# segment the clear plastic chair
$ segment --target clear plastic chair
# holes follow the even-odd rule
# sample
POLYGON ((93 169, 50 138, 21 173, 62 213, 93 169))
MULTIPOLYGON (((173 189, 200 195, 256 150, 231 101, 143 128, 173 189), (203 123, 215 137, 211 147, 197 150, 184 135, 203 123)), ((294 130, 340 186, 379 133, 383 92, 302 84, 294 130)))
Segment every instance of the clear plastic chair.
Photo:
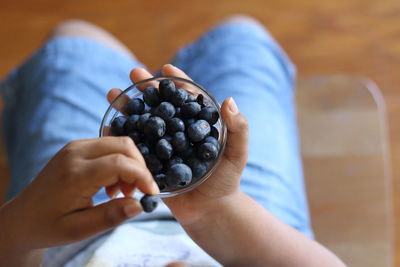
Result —
POLYGON ((313 226, 317 239, 336 253, 350 266, 393 266, 393 231, 391 181, 388 153, 388 139, 384 100, 377 86, 370 80, 358 77, 336 75, 304 78, 299 80, 297 93, 298 119, 301 140, 303 161, 313 226))

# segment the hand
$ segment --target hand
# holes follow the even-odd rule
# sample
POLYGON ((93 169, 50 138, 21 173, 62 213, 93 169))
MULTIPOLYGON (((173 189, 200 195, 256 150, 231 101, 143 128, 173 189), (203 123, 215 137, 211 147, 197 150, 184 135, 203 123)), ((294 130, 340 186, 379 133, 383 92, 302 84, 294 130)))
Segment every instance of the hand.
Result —
MULTIPOLYGON (((27 251, 40 248, 62 245, 82 240, 95 234, 102 232, 119 224, 125 220, 140 213, 141 208, 137 201, 130 197, 114 199, 94 207, 91 197, 103 187, 122 182, 147 194, 158 194, 158 188, 146 166, 143 158, 131 139, 127 137, 105 137, 104 138, 76 141, 72 142, 59 151, 28 187, 17 196, 0 208, 0 222, 2 233, 0 242, 11 252, 20 251, 27 251)), ((0 259, 5 256, 0 252, 0 259)))
MULTIPOLYGON (((162 199, 169 207, 177 219, 183 226, 192 224, 209 212, 213 211, 217 207, 216 203, 227 201, 232 197, 239 193, 239 184, 241 175, 247 161, 248 131, 248 127, 247 122, 244 116, 240 114, 234 101, 231 97, 223 102, 221 109, 222 117, 227 125, 228 133, 226 148, 222 160, 213 174, 205 182, 195 189, 189 192, 173 197, 162 199)), ((137 82, 145 79, 152 78, 151 74, 142 68, 134 68, 130 75, 132 82, 137 82)), ((183 71, 171 65, 165 65, 162 69, 162 74, 166 76, 175 76, 190 79, 183 71)), ((120 94, 121 90, 117 89, 111 89, 107 97, 110 103, 120 94)))

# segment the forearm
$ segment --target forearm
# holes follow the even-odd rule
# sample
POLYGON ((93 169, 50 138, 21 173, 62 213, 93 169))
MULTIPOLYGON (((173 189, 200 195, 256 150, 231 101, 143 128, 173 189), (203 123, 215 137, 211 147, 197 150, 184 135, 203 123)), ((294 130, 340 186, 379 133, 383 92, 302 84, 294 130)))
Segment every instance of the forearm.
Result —
POLYGON ((196 242, 212 256, 224 265, 239 264, 237 263, 265 266, 345 266, 335 255, 325 248, 296 230, 279 221, 263 207, 244 193, 239 192, 226 198, 215 205, 211 211, 199 221, 191 225, 184 226, 186 230, 193 239, 196 242))

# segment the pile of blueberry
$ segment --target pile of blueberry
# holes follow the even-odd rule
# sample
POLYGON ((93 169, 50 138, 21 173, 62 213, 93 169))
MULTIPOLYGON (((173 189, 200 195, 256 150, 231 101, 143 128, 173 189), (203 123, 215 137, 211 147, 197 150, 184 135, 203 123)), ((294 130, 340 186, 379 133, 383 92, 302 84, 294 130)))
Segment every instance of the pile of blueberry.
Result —
MULTIPOLYGON (((158 89, 152 86, 143 89, 143 98, 133 98, 127 104, 123 112, 126 116, 116 117, 111 124, 112 136, 130 136, 143 156, 149 169, 158 185, 161 192, 170 191, 185 187, 202 177, 212 165, 214 161, 218 156, 220 148, 218 141, 219 133, 215 125, 219 118, 219 113, 216 108, 206 104, 204 97, 201 93, 196 97, 185 90, 176 88, 174 82, 168 78, 160 81, 158 89)), ((154 200, 149 199, 149 205, 153 207, 154 200)))

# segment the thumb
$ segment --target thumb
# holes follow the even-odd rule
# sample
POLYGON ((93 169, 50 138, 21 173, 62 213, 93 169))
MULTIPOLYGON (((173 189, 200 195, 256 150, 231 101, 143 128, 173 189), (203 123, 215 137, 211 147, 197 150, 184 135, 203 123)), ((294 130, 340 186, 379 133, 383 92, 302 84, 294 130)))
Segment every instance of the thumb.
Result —
POLYGON ((109 229, 118 225, 124 221, 139 214, 142 210, 141 206, 135 199, 126 197, 124 198, 118 198, 84 210, 74 213, 69 216, 66 216, 66 220, 65 224, 68 228, 68 233, 72 233, 72 238, 79 240, 86 238, 109 229))
POLYGON ((230 161, 239 168, 243 169, 247 161, 248 149, 248 124, 246 119, 243 114, 241 114, 233 98, 231 97, 224 100, 221 109, 221 114, 227 126, 227 141, 224 154, 224 157, 230 161))

